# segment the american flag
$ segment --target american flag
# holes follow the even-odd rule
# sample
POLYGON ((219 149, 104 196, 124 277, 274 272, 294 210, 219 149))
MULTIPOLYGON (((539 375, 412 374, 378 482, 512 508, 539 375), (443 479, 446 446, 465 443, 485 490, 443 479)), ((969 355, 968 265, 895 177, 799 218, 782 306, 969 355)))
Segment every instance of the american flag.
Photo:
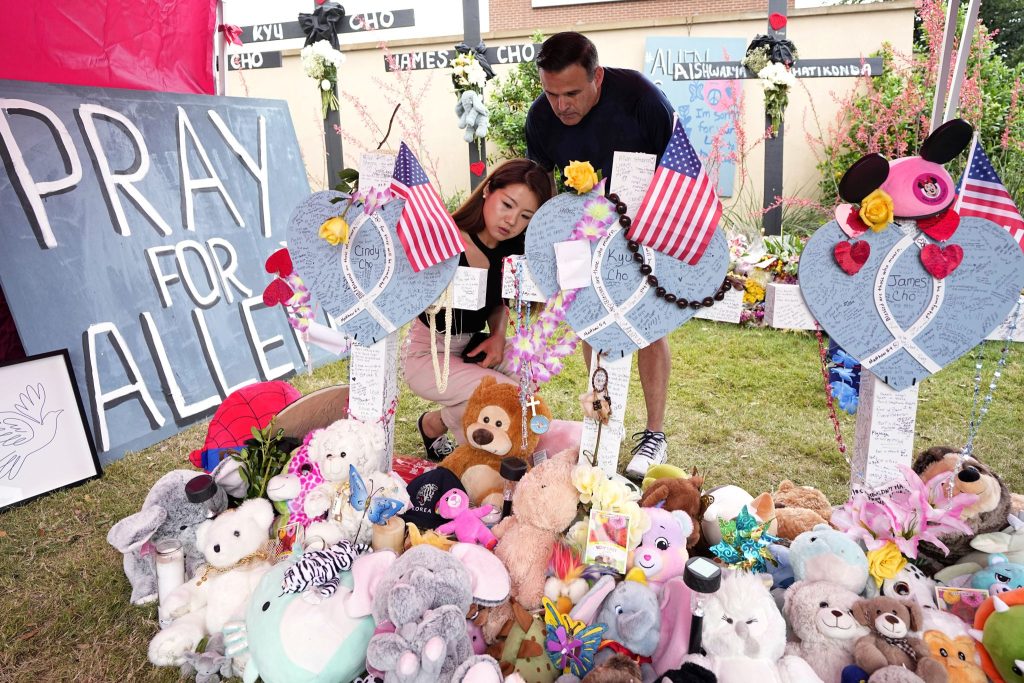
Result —
POLYGON ((406 201, 397 225, 397 231, 407 257, 415 273, 428 268, 463 252, 465 248, 458 229, 416 158, 403 141, 395 162, 391 186, 391 190, 406 201))
POLYGON ((956 209, 961 216, 974 216, 990 220, 1003 227, 1024 248, 1024 221, 1013 200, 993 168, 976 135, 970 151, 967 170, 961 179, 956 209))
POLYGON ((712 182, 705 172, 677 116, 671 137, 650 185, 627 234, 628 238, 692 265, 698 263, 709 243, 722 215, 722 206, 712 182))

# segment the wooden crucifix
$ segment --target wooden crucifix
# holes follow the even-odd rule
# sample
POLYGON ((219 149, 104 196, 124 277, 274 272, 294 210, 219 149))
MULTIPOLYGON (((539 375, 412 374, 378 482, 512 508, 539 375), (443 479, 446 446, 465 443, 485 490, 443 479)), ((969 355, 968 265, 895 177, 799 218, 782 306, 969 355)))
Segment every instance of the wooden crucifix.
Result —
MULTIPOLYGON (((782 207, 777 203, 783 192, 783 161, 784 125, 780 123, 776 135, 765 140, 763 218, 764 235, 781 235, 782 207)), ((882 57, 868 58, 854 57, 850 58, 816 59, 800 59, 793 67, 794 74, 799 78, 843 77, 856 78, 866 75, 877 76, 883 72, 882 57)), ((714 79, 758 79, 757 75, 737 61, 676 63, 672 79, 679 81, 714 79)), ((786 39, 787 0, 768 0, 768 37, 775 39, 786 39)), ((771 127, 770 115, 765 114, 766 129, 771 127)))

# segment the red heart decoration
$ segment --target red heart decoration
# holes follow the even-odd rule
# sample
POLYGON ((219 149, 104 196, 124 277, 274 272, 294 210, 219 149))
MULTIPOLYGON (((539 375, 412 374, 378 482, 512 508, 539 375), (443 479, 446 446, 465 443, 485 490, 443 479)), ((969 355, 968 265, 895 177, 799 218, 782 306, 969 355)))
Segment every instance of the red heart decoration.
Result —
POLYGON ((933 244, 927 244, 921 251, 920 257, 923 267, 934 277, 941 280, 956 270, 962 261, 964 253, 962 247, 956 244, 950 244, 943 248, 933 244))
POLYGON ((478 177, 482 176, 486 169, 485 162, 481 161, 470 163, 470 170, 472 174, 478 177))
POLYGON ((917 227, 924 233, 937 241, 942 242, 950 238, 955 232, 959 226, 960 218, 959 214, 953 209, 950 209, 936 216, 918 220, 917 227))
POLYGON ((290 286, 282 280, 276 278, 268 284, 263 293, 263 300, 264 304, 270 307, 287 302, 294 294, 290 286))
POLYGON ((779 13, 771 13, 769 16, 769 24, 773 30, 778 31, 787 25, 787 17, 779 13))
POLYGON ((287 277, 293 273, 294 268, 289 254, 287 248, 281 248, 270 255, 266 261, 265 268, 268 273, 276 274, 282 277, 287 277))
POLYGON ((849 275, 854 275, 861 269, 868 259, 870 255, 870 246, 867 242, 859 241, 854 243, 846 242, 840 242, 835 245, 833 252, 835 260, 842 270, 849 275))
POLYGON ((841 204, 835 208, 835 217, 842 231, 852 238, 856 238, 865 233, 870 227, 860 218, 858 208, 850 204, 841 204))

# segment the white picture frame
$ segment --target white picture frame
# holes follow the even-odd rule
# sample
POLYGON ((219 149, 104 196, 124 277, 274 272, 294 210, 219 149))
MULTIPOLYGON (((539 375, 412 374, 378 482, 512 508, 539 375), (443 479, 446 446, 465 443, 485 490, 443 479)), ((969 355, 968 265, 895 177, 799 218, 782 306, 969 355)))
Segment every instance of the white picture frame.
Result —
POLYGON ((78 485, 101 476, 101 468, 67 350, 62 349, 0 364, 0 511, 61 489, 78 485))

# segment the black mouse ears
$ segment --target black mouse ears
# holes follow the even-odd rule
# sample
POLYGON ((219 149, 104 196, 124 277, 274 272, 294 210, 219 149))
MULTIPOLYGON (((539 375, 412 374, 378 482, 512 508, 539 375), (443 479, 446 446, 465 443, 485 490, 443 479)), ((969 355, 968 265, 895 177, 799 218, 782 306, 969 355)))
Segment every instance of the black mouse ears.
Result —
POLYGON ((850 167, 839 182, 838 190, 841 198, 850 204, 858 204, 873 191, 881 186, 887 178, 889 173, 889 164, 887 159, 878 153, 872 153, 862 157, 850 167))
POLYGON ((962 119, 953 119, 942 124, 931 133, 922 144, 920 150, 920 156, 927 161, 939 164, 945 164, 951 161, 964 151, 970 144, 974 131, 973 126, 962 119))

